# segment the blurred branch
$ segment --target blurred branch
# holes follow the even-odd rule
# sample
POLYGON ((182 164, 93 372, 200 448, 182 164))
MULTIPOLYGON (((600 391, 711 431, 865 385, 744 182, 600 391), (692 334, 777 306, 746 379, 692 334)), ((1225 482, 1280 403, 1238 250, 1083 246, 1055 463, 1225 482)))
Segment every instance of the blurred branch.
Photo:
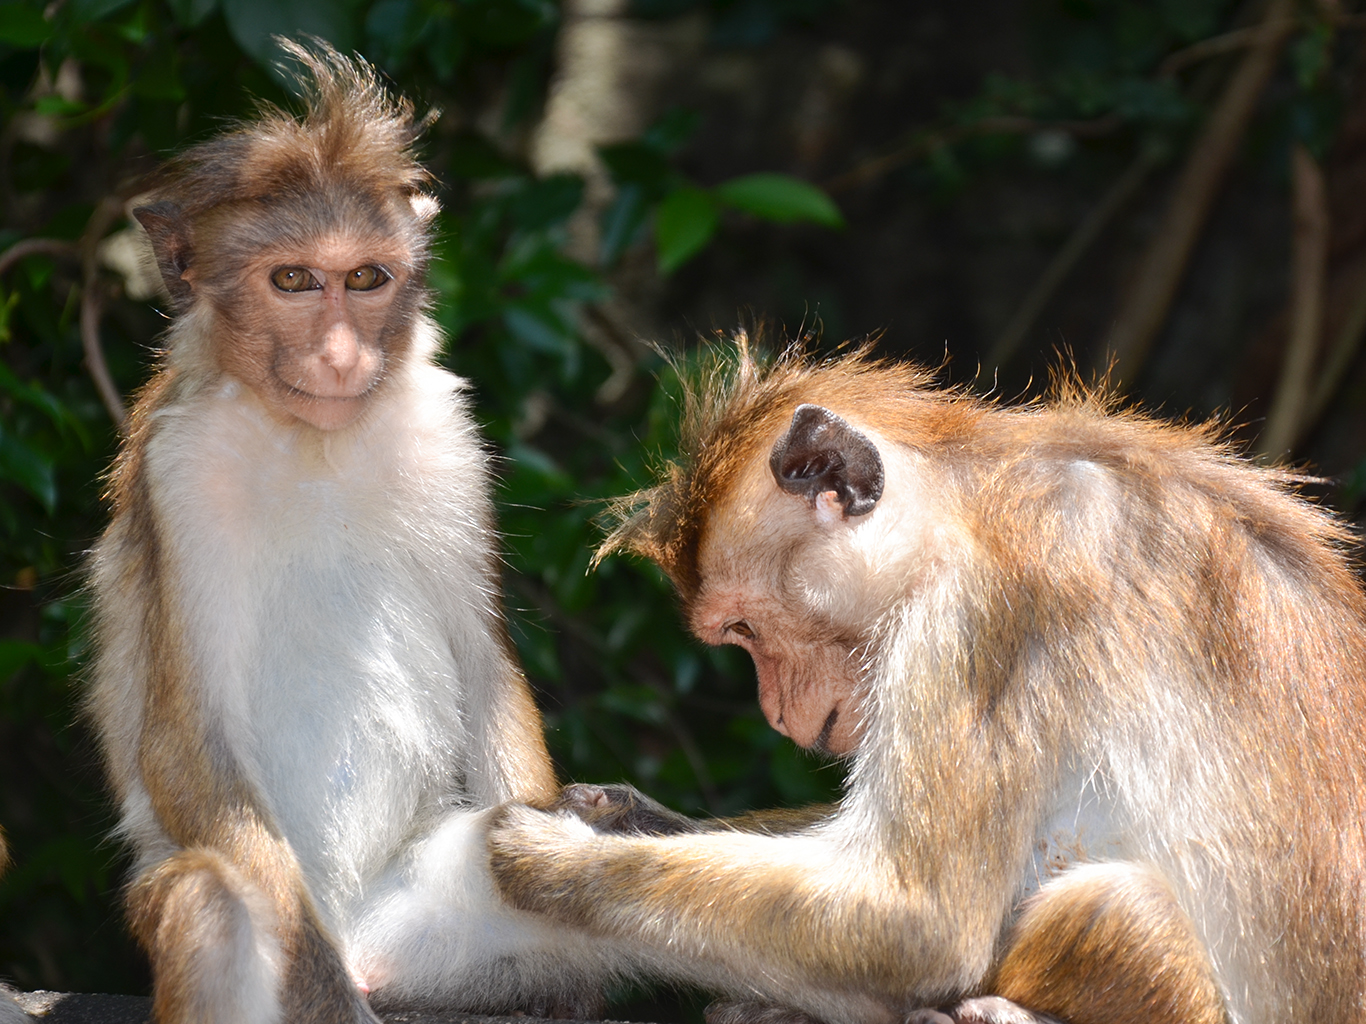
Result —
POLYGON ((116 426, 122 429, 126 415, 124 404, 108 370, 99 333, 99 325, 103 307, 103 300, 98 273, 98 244, 106 231, 122 213, 122 201, 116 197, 109 197, 96 208, 79 243, 47 238, 32 238, 19 241, 0 254, 0 277, 21 260, 32 255, 44 255, 68 259, 80 258, 82 269, 82 293, 80 311, 80 330, 87 369, 105 406, 116 426))
MULTIPOLYGON (((687 724, 674 708, 674 695, 667 679, 653 666, 637 662, 632 665, 633 676, 651 689, 659 699, 656 706, 661 713, 664 725, 673 737, 693 773, 704 800, 712 813, 719 813, 720 797, 701 749, 687 724)), ((556 624, 576 642, 592 653, 595 659, 605 662, 612 661, 612 653, 599 633, 565 610, 547 589, 526 574, 511 571, 509 582, 533 602, 539 614, 556 624)))
POLYGON ((1123 120, 1118 114, 1108 114, 1098 118, 1084 120, 1046 121, 1020 116, 987 117, 973 123, 919 133, 907 142, 887 153, 867 160, 823 183, 822 187, 826 192, 834 193, 863 185, 935 150, 973 136, 996 134, 1022 134, 1043 131, 1053 131, 1080 137, 1095 137, 1110 134, 1122 126, 1123 120))
MULTIPOLYGON (((1257 41, 1261 33, 1267 29, 1267 23, 1244 27, 1203 40, 1170 54, 1158 65, 1157 74, 1159 78, 1170 79, 1190 66, 1208 59, 1248 47, 1257 41)), ((1334 5, 1320 4, 1320 14, 1337 29, 1346 30, 1366 28, 1366 15, 1345 15, 1334 5)), ((1284 19, 1284 23, 1273 27, 1287 32, 1296 27, 1296 20, 1292 17, 1284 19)))
POLYGON ((45 255, 62 258, 74 258, 79 255, 80 250, 76 244, 68 241, 44 238, 30 238, 19 241, 0 254, 0 276, 4 275, 19 261, 31 255, 45 255))
POLYGON ((1292 259, 1290 324, 1280 379, 1261 441, 1262 452, 1274 456, 1290 452, 1302 431, 1310 396, 1310 379, 1318 349, 1322 325, 1329 231, 1329 221, 1323 171, 1303 143, 1295 143, 1292 152, 1292 259))
POLYGON ((83 282, 80 315, 80 330, 87 369, 112 420, 121 432, 125 427, 126 410, 122 397, 112 379, 104 354, 100 333, 100 321, 103 309, 102 285, 99 279, 98 245, 109 227, 122 215, 123 203, 119 197, 111 196, 105 198, 96 208, 81 239, 83 282))
POLYGON ((1050 262, 991 349, 985 360, 987 366, 998 369, 1010 360, 1043 311, 1081 258, 1091 247, 1114 218, 1132 199, 1160 160, 1156 148, 1145 147, 1074 231, 1050 262))
POLYGON ((1194 146, 1177 181, 1164 218, 1140 260, 1134 281, 1124 299, 1099 365, 1113 365, 1112 379, 1119 385, 1130 384, 1145 362, 1154 339, 1164 324, 1198 238, 1261 95, 1276 68, 1282 48, 1294 23, 1292 0, 1272 0, 1261 23, 1256 27, 1256 39, 1238 66, 1194 146))
POLYGON ((589 329, 581 332, 586 341, 601 354, 608 363, 611 371, 609 376, 599 387, 594 397, 599 404, 607 405, 619 400, 629 388, 636 372, 636 361, 632 358, 630 337, 600 303, 587 303, 584 308, 585 324, 589 329))
POLYGON ((1366 336, 1366 278, 1357 282, 1357 296, 1326 358, 1316 387, 1301 422, 1300 437, 1304 437, 1322 417, 1340 387, 1366 336))
POLYGON ((1242 27, 1195 43, 1169 55, 1157 67, 1157 77, 1164 79, 1172 78, 1188 67, 1206 60, 1245 48, 1259 41, 1268 28, 1287 33, 1295 27, 1295 18, 1287 17, 1271 26, 1265 21, 1260 24, 1242 27))

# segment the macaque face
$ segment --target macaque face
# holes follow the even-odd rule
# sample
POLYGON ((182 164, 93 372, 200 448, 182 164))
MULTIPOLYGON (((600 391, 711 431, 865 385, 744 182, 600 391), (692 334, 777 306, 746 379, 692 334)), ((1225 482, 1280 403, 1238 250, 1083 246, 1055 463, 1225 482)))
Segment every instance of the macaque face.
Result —
POLYGON ((818 496, 814 503, 778 488, 765 458, 748 469, 724 501, 712 510, 698 555, 702 586, 688 609, 693 630, 707 644, 736 644, 749 652, 756 666, 760 706, 772 727, 801 746, 841 756, 853 752, 863 732, 864 609, 860 585, 865 576, 852 532, 867 516, 848 519, 829 507, 830 498, 818 496))
POLYGON ((853 751, 862 735, 860 660, 855 644, 809 620, 801 609, 764 590, 764 586, 733 579, 706 586, 693 607, 692 624, 698 637, 709 644, 736 644, 749 652, 757 670, 759 703, 771 727, 803 747, 843 756, 853 751))
POLYGON ((231 316, 234 330, 220 350, 220 367, 252 389, 279 416, 301 420, 323 431, 346 427, 358 417, 383 378, 387 361, 397 354, 389 349, 407 334, 394 323, 403 316, 406 254, 390 246, 367 245, 365 238, 334 237, 307 251, 282 247, 262 254, 247 270, 245 288, 246 313, 231 316))
POLYGON ((884 439, 829 409, 804 403, 707 512, 707 524, 697 552, 700 587, 688 606, 692 628, 705 643, 742 645, 751 655, 757 668, 760 703, 770 725, 800 745, 843 756, 856 749, 865 729, 867 674, 877 657, 872 641, 882 616, 936 573, 946 552, 965 550, 970 544, 950 527, 955 517, 922 456, 884 439))

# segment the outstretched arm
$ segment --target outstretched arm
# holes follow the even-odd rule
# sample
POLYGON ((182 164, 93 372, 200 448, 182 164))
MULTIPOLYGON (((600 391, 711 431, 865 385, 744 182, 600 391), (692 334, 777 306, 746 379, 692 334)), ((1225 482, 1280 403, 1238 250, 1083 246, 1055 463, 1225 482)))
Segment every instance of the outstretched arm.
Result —
POLYGON ((500 892, 511 905, 629 944, 662 975, 799 1008, 830 1022, 898 1021, 908 1009, 968 990, 987 968, 994 936, 973 932, 939 911, 940 899, 921 887, 904 883, 893 865, 852 849, 838 827, 819 826, 783 837, 727 830, 656 837, 600 834, 576 818, 509 805, 497 811, 489 833, 492 872, 500 892))

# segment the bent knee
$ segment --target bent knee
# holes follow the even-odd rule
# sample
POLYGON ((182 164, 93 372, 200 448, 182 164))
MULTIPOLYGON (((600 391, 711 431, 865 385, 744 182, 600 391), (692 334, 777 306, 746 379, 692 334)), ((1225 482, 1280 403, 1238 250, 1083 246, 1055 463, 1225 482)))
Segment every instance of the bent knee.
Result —
POLYGON ((235 1021, 272 1021, 280 1019, 279 994, 282 961, 276 913, 268 898, 227 860, 210 850, 190 849, 179 852, 145 871, 132 885, 127 898, 133 930, 146 949, 153 967, 155 1016, 160 1020, 235 1021))
POLYGON ((1227 1018, 1210 957, 1168 882, 1156 869, 1139 863, 1082 864, 1049 884, 1025 904, 989 989, 1021 1005, 1079 1024, 1102 1022, 1109 1024, 1159 1020, 1197 1024, 1219 1024, 1227 1018))

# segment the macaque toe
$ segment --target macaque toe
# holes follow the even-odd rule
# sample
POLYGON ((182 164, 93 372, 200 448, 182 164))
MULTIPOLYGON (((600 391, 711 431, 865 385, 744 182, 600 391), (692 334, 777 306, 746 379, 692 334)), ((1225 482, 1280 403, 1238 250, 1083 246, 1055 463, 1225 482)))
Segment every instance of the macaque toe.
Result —
POLYGON ((1029 1010, 1005 998, 993 995, 968 999, 948 1009, 948 1019, 954 1024, 1061 1024, 1056 1018, 1029 1010))

